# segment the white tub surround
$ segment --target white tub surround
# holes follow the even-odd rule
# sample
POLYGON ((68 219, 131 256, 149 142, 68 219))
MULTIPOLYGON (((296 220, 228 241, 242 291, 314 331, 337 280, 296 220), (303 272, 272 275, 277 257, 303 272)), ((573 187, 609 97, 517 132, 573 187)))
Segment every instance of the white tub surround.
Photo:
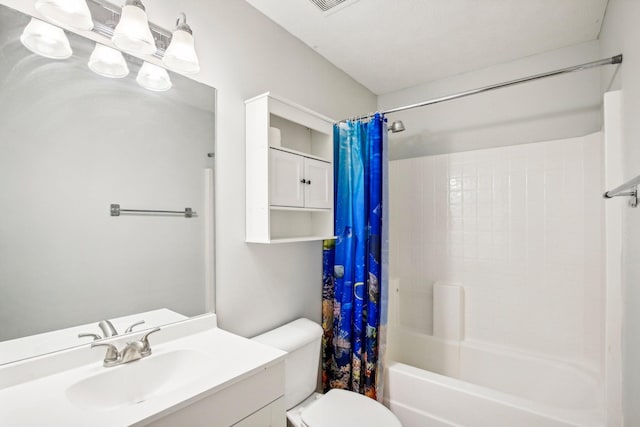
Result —
MULTIPOLYGON (((386 371, 385 386, 385 402, 401 421, 404 427, 461 427, 512 426, 541 427, 605 427, 604 421, 598 408, 565 408, 549 403, 536 402, 492 389, 430 372, 400 363, 393 362, 386 371)), ((534 387, 535 377, 530 385, 534 387)))
MULTIPOLYGON (((282 359, 285 353, 216 328, 215 315, 206 315, 164 327, 150 337, 152 355, 137 361, 110 368, 102 367, 105 349, 82 347, 10 364, 0 367, 0 419, 5 426, 37 426, 50 425, 111 427, 118 426, 160 426, 171 425, 208 426, 227 426, 246 421, 267 419, 273 425, 284 426, 285 417, 282 399, 284 392, 284 370, 282 359)), ((107 340, 121 349, 125 341, 132 341, 132 336, 107 340)))
POLYGON ((446 340, 455 340, 459 341, 464 339, 464 291, 463 287, 457 284, 452 284, 440 282, 435 282, 433 290, 434 299, 433 308, 433 336, 446 340))
POLYGON ((604 183, 603 132, 575 138, 395 161, 390 164, 391 285, 389 324, 389 358, 399 363, 391 371, 385 397, 406 427, 432 425, 476 427, 495 426, 617 426, 614 415, 619 412, 619 306, 615 284, 605 278, 605 255, 605 202, 602 198, 604 183), (467 419, 461 412, 479 415, 467 419))
POLYGON ((396 334, 397 349, 407 352, 414 349, 412 356, 403 358, 403 363, 408 363, 415 367, 466 382, 541 404, 566 410, 595 411, 599 413, 603 412, 602 381, 597 376, 574 365, 540 357, 503 347, 493 346, 485 343, 465 341, 461 342, 448 341, 407 331, 401 331, 396 334))
MULTIPOLYGON (((622 339, 623 301, 622 297, 623 269, 622 257, 624 236, 628 231, 623 224, 624 213, 628 209, 628 198, 620 197, 605 202, 606 268, 606 350, 604 356, 606 409, 608 426, 623 426, 622 395, 622 339)), ((604 102, 604 128, 605 188, 608 190, 617 186, 624 181, 623 169, 619 167, 624 161, 622 112, 623 108, 622 90, 605 93, 604 102)))
POLYGON ((599 373, 603 363, 605 312, 604 303, 604 225, 602 133, 582 137, 390 162, 390 276, 400 281, 400 291, 397 295, 397 327, 429 335, 441 333, 434 321, 446 320, 451 328, 456 328, 453 317, 442 318, 437 311, 448 312, 449 305, 463 311, 464 339, 489 343, 552 359, 569 361, 599 373), (461 285, 464 290, 464 299, 455 297, 452 293, 434 291, 435 282, 461 285))

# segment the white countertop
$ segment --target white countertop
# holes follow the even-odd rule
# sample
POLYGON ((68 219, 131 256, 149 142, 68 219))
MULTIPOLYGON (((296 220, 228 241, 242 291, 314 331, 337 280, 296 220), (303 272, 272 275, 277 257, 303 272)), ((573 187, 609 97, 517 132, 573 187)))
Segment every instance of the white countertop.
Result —
POLYGON ((150 337, 153 352, 151 356, 132 363, 141 364, 172 351, 185 350, 203 353, 210 359, 211 368, 198 373, 194 380, 178 387, 174 390, 154 396, 145 401, 110 410, 82 407, 75 404, 68 398, 66 390, 79 381, 110 369, 122 369, 131 364, 105 369, 101 362, 104 355, 104 348, 79 348, 0 367, 0 378, 5 376, 5 381, 0 381, 0 425, 4 427, 81 426, 104 427, 128 426, 138 424, 143 425, 145 420, 175 411, 279 362, 285 353, 281 351, 224 331, 212 326, 204 316, 166 327, 150 337))
MULTIPOLYGON (((97 321, 91 323, 14 339, 0 342, 0 365, 77 346, 92 342, 92 337, 79 338, 77 334, 86 333, 102 334, 97 321)), ((122 334, 127 328, 137 321, 144 320, 145 324, 136 327, 135 331, 146 329, 188 319, 188 317, 166 308, 110 319, 117 331, 122 334)))

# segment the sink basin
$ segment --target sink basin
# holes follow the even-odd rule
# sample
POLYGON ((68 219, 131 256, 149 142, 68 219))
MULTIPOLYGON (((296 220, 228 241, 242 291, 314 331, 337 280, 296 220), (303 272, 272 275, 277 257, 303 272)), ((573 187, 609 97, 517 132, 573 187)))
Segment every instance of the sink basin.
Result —
POLYGON ((81 380, 68 387, 66 391, 66 396, 71 403, 79 407, 107 411, 141 403, 152 397, 159 396, 177 389, 196 380, 211 368, 211 361, 205 354, 192 350, 176 350, 168 352, 155 354, 137 361, 114 367, 106 368, 101 372, 81 380))

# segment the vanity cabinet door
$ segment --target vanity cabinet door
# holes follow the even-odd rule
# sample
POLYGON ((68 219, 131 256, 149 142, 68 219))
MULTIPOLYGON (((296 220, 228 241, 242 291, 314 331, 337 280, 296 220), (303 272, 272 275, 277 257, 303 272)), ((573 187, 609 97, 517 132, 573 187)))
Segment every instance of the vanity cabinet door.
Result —
POLYGON ((176 406, 176 410, 169 409, 167 414, 153 416, 148 420, 133 425, 136 427, 227 427, 231 426, 252 427, 286 427, 286 416, 284 404, 284 362, 280 361, 275 365, 265 368, 258 373, 184 406, 185 402, 176 406))
POLYGON ((284 398, 277 399, 278 400, 263 408, 232 426, 233 427, 286 427, 286 418, 283 414, 285 413, 284 402, 284 398))
POLYGON ((305 186, 305 207, 310 208, 331 209, 333 202, 333 166, 331 163, 305 158, 304 161, 304 176, 307 182, 305 186))
POLYGON ((298 155, 274 149, 270 149, 270 202, 271 206, 304 207, 304 191, 306 185, 302 182, 304 169, 304 158, 298 155))

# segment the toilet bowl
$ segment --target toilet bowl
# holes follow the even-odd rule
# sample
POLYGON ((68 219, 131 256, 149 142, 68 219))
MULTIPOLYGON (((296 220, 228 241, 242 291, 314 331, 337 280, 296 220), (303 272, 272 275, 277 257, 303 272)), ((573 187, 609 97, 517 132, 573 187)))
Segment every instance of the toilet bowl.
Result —
POLYGON ((287 412, 287 418, 294 427, 330 427, 355 426, 378 427, 401 427, 400 423, 393 413, 381 404, 368 397, 350 391, 334 389, 324 394, 316 394, 312 395, 313 400, 302 408, 295 407, 287 412))
POLYGON ((285 357, 285 404, 289 424, 295 427, 351 427, 355 426, 378 427, 401 427, 401 423, 391 411, 375 400, 351 391, 334 389, 325 394, 313 393, 316 388, 322 331, 319 325, 307 319, 299 319, 253 338, 256 341, 282 350, 288 353, 285 357))

